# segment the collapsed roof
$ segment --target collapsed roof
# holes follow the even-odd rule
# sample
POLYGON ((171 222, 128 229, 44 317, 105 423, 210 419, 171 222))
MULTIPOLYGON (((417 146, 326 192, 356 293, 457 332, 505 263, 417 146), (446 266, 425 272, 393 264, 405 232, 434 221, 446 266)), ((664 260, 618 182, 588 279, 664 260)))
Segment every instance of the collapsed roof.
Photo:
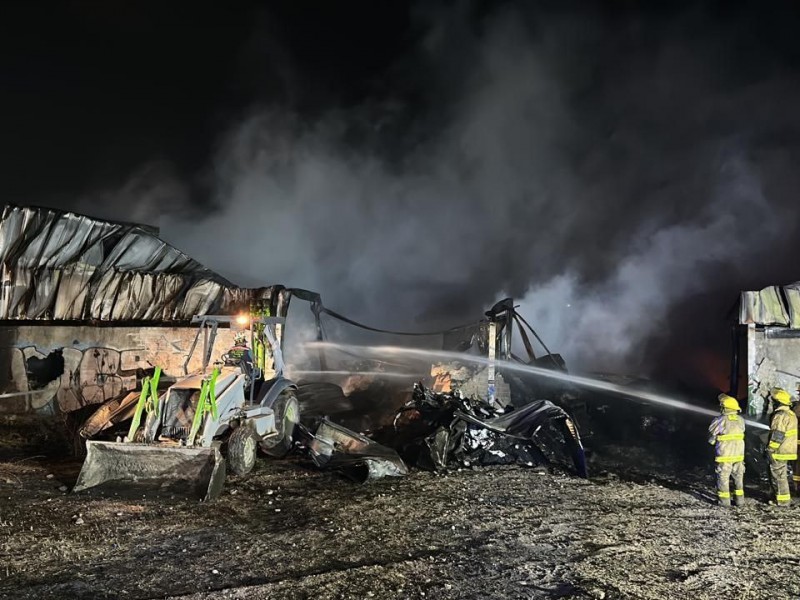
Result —
POLYGON ((2 267, 2 288, 0 292, 0 320, 111 321, 167 323, 189 322, 194 314, 234 314, 254 300, 265 301, 277 300, 281 286, 253 290, 237 287, 158 237, 157 231, 147 226, 108 221, 53 209, 5 205, 0 220, 0 263, 2 267))
POLYGON ((800 330, 800 281, 783 286, 770 286, 758 291, 743 291, 741 294, 739 324, 751 324, 759 326, 782 326, 800 330))

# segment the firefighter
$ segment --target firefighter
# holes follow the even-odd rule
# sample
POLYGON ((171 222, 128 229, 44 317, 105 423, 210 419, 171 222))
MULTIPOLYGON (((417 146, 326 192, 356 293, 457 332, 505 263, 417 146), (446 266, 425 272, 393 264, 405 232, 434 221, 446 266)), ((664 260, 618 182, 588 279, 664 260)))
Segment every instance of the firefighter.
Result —
POLYGON ((237 363, 243 360, 250 360, 252 363, 252 359, 250 356, 250 351, 247 345, 247 336, 245 332, 241 331, 235 334, 233 347, 228 350, 227 355, 227 360, 232 363, 237 363))
POLYGON ((791 497, 788 478, 788 462, 797 460, 797 438, 798 418, 790 408, 791 396, 787 391, 775 387, 771 392, 771 398, 775 404, 770 423, 769 441, 767 447, 770 469, 770 481, 775 503, 780 506, 789 506, 791 502, 791 497))
POLYGON ((731 506, 730 478, 733 477, 734 483, 733 498, 735 506, 741 506, 744 502, 744 489, 743 480, 745 468, 744 461, 744 452, 745 422, 738 414, 741 410, 737 400, 726 394, 720 394, 718 398, 720 405, 721 415, 714 419, 709 428, 709 444, 715 445, 716 481, 718 499, 721 506, 731 506))
MULTIPOLYGON (((793 472, 793 479, 795 486, 795 492, 800 496, 800 435, 798 438, 798 458, 795 462, 793 472)), ((792 409, 795 414, 798 418, 799 423, 800 421, 800 400, 793 405, 792 409)), ((798 386, 798 392, 800 392, 800 383, 798 386)))

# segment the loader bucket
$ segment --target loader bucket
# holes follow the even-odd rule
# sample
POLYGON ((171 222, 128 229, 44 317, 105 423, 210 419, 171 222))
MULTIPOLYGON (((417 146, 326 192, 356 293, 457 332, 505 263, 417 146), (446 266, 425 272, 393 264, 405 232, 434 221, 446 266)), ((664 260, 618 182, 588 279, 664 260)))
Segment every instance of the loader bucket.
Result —
POLYGON ((221 494, 225 476, 225 462, 217 448, 193 448, 121 442, 86 441, 87 455, 72 492, 77 492, 111 482, 118 482, 127 488, 131 483, 157 485, 167 485, 198 496, 205 501, 212 501, 221 494))

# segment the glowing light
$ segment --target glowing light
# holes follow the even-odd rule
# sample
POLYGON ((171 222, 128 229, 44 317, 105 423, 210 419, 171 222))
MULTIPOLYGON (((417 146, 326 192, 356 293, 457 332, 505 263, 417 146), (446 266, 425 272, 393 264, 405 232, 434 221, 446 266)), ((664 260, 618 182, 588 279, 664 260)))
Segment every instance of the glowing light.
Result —
POLYGON ((249 316, 245 315, 238 315, 236 318, 236 323, 241 326, 245 327, 249 325, 250 320, 249 316))

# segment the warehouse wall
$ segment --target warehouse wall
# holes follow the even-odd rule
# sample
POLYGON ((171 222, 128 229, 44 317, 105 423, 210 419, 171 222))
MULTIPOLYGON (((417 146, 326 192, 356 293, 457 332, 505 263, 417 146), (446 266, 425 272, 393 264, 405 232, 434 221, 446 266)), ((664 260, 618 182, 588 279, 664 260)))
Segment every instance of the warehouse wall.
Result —
MULTIPOLYGON (((166 378, 183 375, 182 367, 197 330, 193 327, 112 327, 48 325, 0 325, 0 414, 24 414, 29 413, 54 414, 60 411, 69 412, 90 404, 98 404, 127 390, 136 389, 136 370, 160 366, 166 378)), ((220 328, 212 357, 216 358, 233 343, 233 331, 220 328)), ((202 337, 188 369, 199 368, 202 358, 202 337)))

